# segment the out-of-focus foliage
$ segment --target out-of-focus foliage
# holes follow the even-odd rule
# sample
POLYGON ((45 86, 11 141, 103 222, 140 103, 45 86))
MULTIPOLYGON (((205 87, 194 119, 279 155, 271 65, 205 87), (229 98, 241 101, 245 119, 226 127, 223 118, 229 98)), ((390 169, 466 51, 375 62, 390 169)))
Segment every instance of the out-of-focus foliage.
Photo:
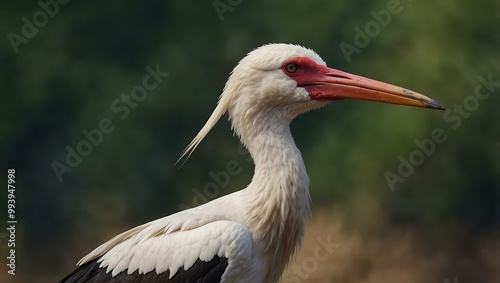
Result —
MULTIPOLYGON (((490 236, 499 240, 500 194, 500 120, 498 114, 500 103, 500 3, 496 1, 401 1, 395 14, 377 29, 373 29, 377 14, 397 1, 314 1, 293 3, 288 1, 223 1, 72 1, 60 5, 31 38, 15 47, 11 43, 12 32, 22 37, 24 17, 33 24, 35 14, 43 10, 38 2, 1 3, 0 81, 2 102, 0 126, 0 160, 5 177, 7 168, 16 168, 17 187, 17 282, 53 282, 69 272, 78 259, 102 242, 123 230, 244 187, 250 180, 253 167, 225 121, 220 122, 183 167, 174 166, 180 152, 201 127, 212 111, 230 71, 247 52, 265 43, 276 42, 297 43, 316 50, 331 67, 414 89, 437 100, 447 107, 447 112, 356 101, 342 101, 298 118, 291 124, 297 144, 302 151, 310 175, 312 200, 316 207, 335 206, 345 217, 348 229, 362 235, 381 237, 392 229, 408 225, 428 239, 429 249, 440 249, 435 243, 442 242, 449 227, 457 227, 471 237, 490 236), (75 149, 86 138, 82 131, 95 129, 107 117, 114 127, 71 172, 64 173, 60 182, 53 168, 53 162, 66 163, 67 147, 75 149), (447 136, 404 181, 396 183, 392 192, 384 174, 389 171, 397 175, 401 157, 408 161, 413 151, 420 150, 415 141, 429 139, 437 127, 447 136), (167 76, 121 120, 121 112, 113 111, 113 102, 143 83, 147 65, 154 69, 158 66, 167 76), (210 173, 225 171, 229 161, 237 162, 240 173, 231 175, 230 182, 207 187, 214 180, 210 173), (356 46, 357 27, 364 32, 372 26, 367 46, 356 46), (481 79, 494 82, 480 91, 489 98, 473 100, 481 79), (340 46, 344 42, 359 49, 347 59, 340 46)), ((467 250, 446 250, 458 258, 467 256, 474 248, 467 250)), ((3 283, 12 280, 2 263, 0 278, 3 283)), ((0 250, 4 263, 8 248, 1 237, 0 250)), ((6 207, 6 192, 0 194, 0 207, 6 207)))

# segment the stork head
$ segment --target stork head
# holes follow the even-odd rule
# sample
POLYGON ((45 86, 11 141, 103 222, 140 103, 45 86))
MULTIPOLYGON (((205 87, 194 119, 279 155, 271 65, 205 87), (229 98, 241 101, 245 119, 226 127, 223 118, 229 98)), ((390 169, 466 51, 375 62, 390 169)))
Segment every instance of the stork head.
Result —
POLYGON ((189 155, 226 111, 235 124, 235 121, 246 121, 246 123, 255 123, 255 117, 261 118, 266 116, 270 119, 281 119, 289 122, 298 115, 312 109, 320 107, 332 101, 347 99, 367 100, 380 102, 438 109, 445 109, 436 101, 416 92, 404 88, 329 68, 317 53, 301 46, 288 44, 268 44, 254 50, 241 60, 230 75, 215 111, 202 129, 186 149, 182 156, 189 155))

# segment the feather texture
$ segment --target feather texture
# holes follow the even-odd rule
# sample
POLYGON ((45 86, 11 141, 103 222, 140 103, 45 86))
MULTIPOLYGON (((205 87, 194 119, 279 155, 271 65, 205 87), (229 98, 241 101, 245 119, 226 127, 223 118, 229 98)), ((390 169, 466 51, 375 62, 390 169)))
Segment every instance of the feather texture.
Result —
POLYGON ((327 103, 312 101, 307 92, 281 71, 283 62, 293 57, 307 57, 319 64, 325 65, 323 60, 311 50, 296 45, 270 44, 259 48, 249 53, 233 70, 214 111, 201 130, 183 152, 180 158, 188 158, 221 117, 227 112, 234 131, 249 151, 255 163, 255 171, 251 183, 244 189, 214 200, 206 204, 171 215, 134 228, 115 237, 97 248, 77 263, 80 267, 62 282, 99 282, 88 278, 105 278, 103 282, 112 282, 133 278, 131 282, 149 282, 144 280, 158 280, 150 282, 178 282, 177 277, 193 282, 202 278, 219 278, 220 282, 277 282, 290 259, 301 243, 307 214, 309 210, 309 179, 300 153, 293 140, 289 125, 293 118, 299 114, 327 103))

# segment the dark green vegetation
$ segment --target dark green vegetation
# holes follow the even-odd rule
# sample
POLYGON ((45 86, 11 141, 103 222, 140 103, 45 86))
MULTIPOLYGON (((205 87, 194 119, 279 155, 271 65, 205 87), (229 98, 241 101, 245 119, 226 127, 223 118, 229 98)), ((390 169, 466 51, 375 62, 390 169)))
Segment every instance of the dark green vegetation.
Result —
MULTIPOLYGON (((476 240, 489 239, 499 254, 500 196, 500 35, 499 1, 428 1, 319 1, 292 3, 288 1, 221 1, 70 1, 66 4, 47 0, 52 6, 23 2, 2 3, 0 11, 0 81, 1 93, 0 156, 2 180, 6 180, 8 168, 16 168, 16 282, 51 282, 70 272, 76 261, 99 244, 121 231, 244 187, 250 181, 253 167, 225 120, 219 123, 183 167, 174 166, 179 154, 209 117, 230 71, 249 50, 269 42, 297 43, 316 50, 331 67, 407 87, 437 100, 448 109, 441 111, 356 101, 337 102, 324 109, 300 117, 291 125, 297 144, 302 151, 311 180, 311 191, 314 207, 335 206, 345 214, 346 228, 368 237, 382 237, 397 227, 410 226, 429 244, 423 250, 445 252, 458 261, 476 253, 476 240)), ((468 278, 467 282, 487 282, 483 272, 463 274, 462 269, 452 264, 447 270, 437 273, 435 283, 456 276, 468 278)), ((0 229, 0 281, 8 282, 14 278, 6 273, 7 233, 0 229)), ((0 195, 1 219, 6 217, 7 193, 5 189, 0 195)))

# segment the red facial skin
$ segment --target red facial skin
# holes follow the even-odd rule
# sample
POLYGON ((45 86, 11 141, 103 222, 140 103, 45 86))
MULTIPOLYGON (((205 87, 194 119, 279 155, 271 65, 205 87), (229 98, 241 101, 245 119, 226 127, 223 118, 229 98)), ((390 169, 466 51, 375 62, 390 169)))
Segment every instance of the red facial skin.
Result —
POLYGON ((344 99, 350 99, 367 100, 388 103, 440 109, 444 109, 444 107, 436 101, 413 91, 393 85, 344 72, 321 65, 306 57, 295 57, 284 62, 281 68, 283 72, 297 83, 297 87, 302 87, 307 90, 311 99, 320 100, 326 100, 330 101, 344 99))

